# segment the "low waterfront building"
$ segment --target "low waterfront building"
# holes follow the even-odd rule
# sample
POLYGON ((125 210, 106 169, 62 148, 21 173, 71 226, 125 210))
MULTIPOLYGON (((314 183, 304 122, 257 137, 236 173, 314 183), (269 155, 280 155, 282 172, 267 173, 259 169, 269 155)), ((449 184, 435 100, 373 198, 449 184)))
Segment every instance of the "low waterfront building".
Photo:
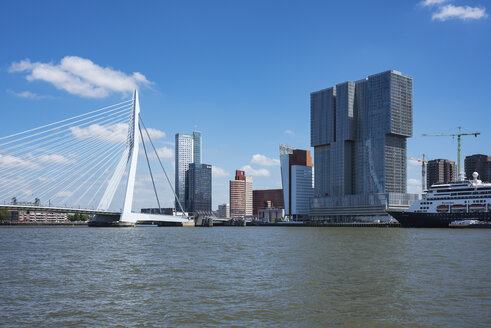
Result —
POLYGON ((285 217, 285 211, 283 208, 273 207, 265 207, 267 208, 262 208, 258 209, 257 219, 260 221, 265 222, 270 222, 274 221, 281 220, 285 217))
POLYGON ((253 190, 253 215, 256 216, 260 208, 264 208, 265 201, 270 201, 272 207, 284 208, 283 193, 283 189, 268 189, 266 190, 253 190))
POLYGON ((21 222, 30 223, 65 223, 69 222, 67 213, 59 213, 40 211, 24 211, 20 210, 22 211, 17 211, 17 221, 21 222))

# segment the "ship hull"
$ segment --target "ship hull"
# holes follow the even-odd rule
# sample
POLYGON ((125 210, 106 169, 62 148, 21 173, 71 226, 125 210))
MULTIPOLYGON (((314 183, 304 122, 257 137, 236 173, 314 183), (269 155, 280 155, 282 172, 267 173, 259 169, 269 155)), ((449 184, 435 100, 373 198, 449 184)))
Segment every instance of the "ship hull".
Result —
POLYGON ((400 223, 402 227, 411 227, 434 228, 448 228, 450 223, 453 221, 462 220, 468 220, 473 219, 481 221, 491 222, 491 212, 462 213, 418 213, 403 211, 386 211, 400 223))

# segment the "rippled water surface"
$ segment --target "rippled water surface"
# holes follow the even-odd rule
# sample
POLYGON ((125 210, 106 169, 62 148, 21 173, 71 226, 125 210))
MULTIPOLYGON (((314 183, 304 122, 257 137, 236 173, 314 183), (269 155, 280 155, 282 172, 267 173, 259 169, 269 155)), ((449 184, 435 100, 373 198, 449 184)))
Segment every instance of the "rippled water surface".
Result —
POLYGON ((204 228, 122 228, 50 227, 1 227, 0 232, 0 327, 97 327, 174 327, 178 326, 193 327, 211 326, 262 327, 487 327, 491 326, 491 230, 409 229, 379 228, 226 227, 204 228))

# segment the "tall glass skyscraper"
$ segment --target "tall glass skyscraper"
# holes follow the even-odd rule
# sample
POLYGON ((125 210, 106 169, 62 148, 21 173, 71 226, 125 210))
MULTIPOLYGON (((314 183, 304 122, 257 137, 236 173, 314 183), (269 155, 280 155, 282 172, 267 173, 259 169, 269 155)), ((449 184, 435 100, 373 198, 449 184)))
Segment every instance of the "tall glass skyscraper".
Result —
POLYGON ((311 93, 311 144, 314 148, 315 196, 310 203, 310 216, 318 219, 350 220, 361 217, 374 218, 389 218, 384 210, 388 207, 407 207, 418 195, 407 195, 406 157, 406 139, 412 136, 412 78, 405 76, 399 72, 391 70, 377 74, 356 82, 345 82, 332 87, 311 93))
MULTIPOLYGON (((193 163, 197 164, 201 164, 202 151, 201 146, 202 142, 201 133, 196 131, 191 134, 177 133, 175 136, 175 184, 176 194, 183 208, 185 207, 186 183, 186 172, 189 168, 189 164, 193 163)), ((176 199, 175 205, 176 209, 180 211, 179 205, 176 199)))

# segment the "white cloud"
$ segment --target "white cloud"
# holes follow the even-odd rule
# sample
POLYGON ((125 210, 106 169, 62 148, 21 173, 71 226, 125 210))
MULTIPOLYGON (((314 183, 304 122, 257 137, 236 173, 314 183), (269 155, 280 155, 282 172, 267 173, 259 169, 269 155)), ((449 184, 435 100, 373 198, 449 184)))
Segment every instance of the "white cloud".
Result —
POLYGON ((161 148, 157 148, 157 153, 160 158, 169 160, 174 158, 174 150, 171 148, 165 146, 161 148))
POLYGON ((39 95, 31 92, 29 91, 17 92, 9 90, 7 91, 14 95, 21 98, 25 98, 30 99, 37 100, 49 98, 53 98, 52 97, 43 95, 39 95))
POLYGON ((449 1, 450 0, 425 0, 420 3, 424 6, 426 6, 440 5, 442 4, 449 1))
POLYGON ((257 176, 270 176, 270 172, 266 169, 262 168, 260 169, 256 169, 252 167, 249 165, 245 165, 240 169, 246 172, 246 175, 257 176))
POLYGON ((230 173, 221 168, 214 166, 212 166, 212 176, 216 178, 219 178, 226 177, 230 176, 230 173))
POLYGON ((128 130, 128 126, 125 122, 111 125, 104 126, 97 124, 93 124, 87 127, 79 128, 81 127, 71 127, 70 129, 74 137, 78 139, 99 138, 111 142, 115 143, 124 141, 126 139, 128 130))
POLYGON ((74 160, 71 160, 61 155, 53 154, 51 155, 43 155, 38 157, 37 160, 44 163, 54 163, 67 164, 74 163, 74 160))
POLYGON ((439 10, 432 15, 432 19, 435 20, 445 21, 449 19, 474 20, 485 18, 489 15, 486 14, 486 9, 477 7, 463 6, 446 5, 439 8, 439 10))
MULTIPOLYGON (((162 138, 166 136, 166 133, 163 131, 151 128, 148 128, 147 130, 152 140, 162 138)), ((146 138, 146 134, 145 132, 145 136, 146 138)), ((144 132, 143 129, 142 132, 144 132)))
POLYGON ((422 188, 421 184, 421 180, 411 178, 407 180, 407 187, 408 193, 416 194, 420 194, 422 192, 421 188, 422 188))
POLYGON ((28 59, 12 63, 8 72, 28 72, 26 79, 29 81, 39 80, 51 83, 57 88, 68 92, 72 94, 90 98, 103 98, 108 96, 112 93, 119 93, 128 94, 139 87, 151 84, 144 75, 138 72, 128 75, 120 71, 115 70, 109 67, 102 67, 92 62, 91 60, 75 56, 66 56, 61 60, 60 64, 32 62, 28 59))
POLYGON ((139 176, 137 173, 137 178, 135 180, 135 186, 149 186, 149 185, 152 181, 150 176, 143 176, 145 177, 139 176))
POLYGON ((19 167, 23 168, 38 169, 40 166, 28 160, 26 160, 22 158, 10 155, 4 155, 0 154, 0 167, 8 167, 6 168, 14 167, 18 168, 19 167))
MULTIPOLYGON (((128 130, 128 124, 124 123, 118 123, 111 125, 105 125, 93 124, 87 127, 71 127, 70 129, 74 137, 79 139, 96 138, 102 139, 114 143, 125 141, 127 136, 128 130)), ((156 139, 161 138, 166 136, 165 132, 155 129, 149 127, 148 131, 152 139, 156 139)))
POLYGON ((283 132, 287 135, 294 136, 295 134, 292 130, 288 129, 283 132))
POLYGON ((415 160, 409 160, 407 161, 409 169, 411 167, 417 167, 421 168, 421 165, 423 165, 419 162, 415 160))
POLYGON ((276 166, 280 165, 280 161, 277 159, 275 159, 269 158, 261 154, 255 154, 252 156, 251 163, 254 164, 265 166, 276 166))

